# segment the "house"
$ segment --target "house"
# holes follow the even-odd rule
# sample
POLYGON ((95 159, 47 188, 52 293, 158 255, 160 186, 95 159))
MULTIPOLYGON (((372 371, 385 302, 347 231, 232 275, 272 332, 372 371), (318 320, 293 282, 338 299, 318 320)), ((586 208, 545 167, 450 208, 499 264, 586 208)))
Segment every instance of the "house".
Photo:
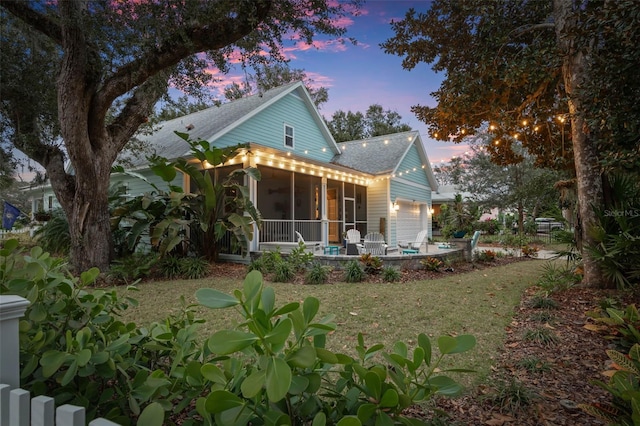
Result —
MULTIPOLYGON (((250 144, 250 153, 243 153, 225 165, 216 168, 218 176, 241 166, 254 166, 261 170, 262 178, 259 182, 249 181, 250 198, 265 219, 251 242, 250 251, 260 251, 267 243, 295 243, 297 231, 307 240, 326 245, 341 244, 343 232, 355 227, 364 235, 371 231, 381 232, 391 247, 403 240, 413 240, 419 231, 431 227, 431 194, 437 185, 419 133, 412 131, 337 144, 334 140, 303 84, 295 82, 257 94, 161 123, 159 129, 150 135, 143 136, 157 155, 171 159, 190 156, 190 149, 187 143, 175 135, 175 131, 188 132, 191 139, 206 139, 221 147, 245 143, 250 144)), ((124 182, 129 195, 137 195, 149 191, 148 184, 121 176, 113 176, 124 182)), ((141 161, 133 168, 163 188, 164 184, 148 170, 146 162, 141 161)), ((173 183, 189 188, 188 177, 179 175, 173 183)))

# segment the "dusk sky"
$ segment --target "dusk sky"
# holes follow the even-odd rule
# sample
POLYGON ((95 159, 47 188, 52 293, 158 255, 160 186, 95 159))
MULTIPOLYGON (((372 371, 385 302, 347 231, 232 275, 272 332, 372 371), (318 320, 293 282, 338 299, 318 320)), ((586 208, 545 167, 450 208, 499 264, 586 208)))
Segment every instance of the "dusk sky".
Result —
MULTIPOLYGON (((367 0, 363 6, 361 15, 345 21, 347 36, 357 39, 357 44, 319 41, 312 46, 300 45, 286 49, 291 68, 304 70, 315 83, 329 89, 329 101, 321 106, 320 113, 328 119, 337 110, 363 112, 372 104, 380 104, 385 109, 397 111, 402 117, 402 122, 419 131, 425 144, 430 161, 436 163, 464 153, 466 146, 432 140, 427 136, 427 127, 411 113, 410 106, 418 104, 435 106, 435 101, 429 94, 436 90, 444 76, 433 72, 428 64, 421 64, 409 72, 401 67, 402 58, 384 53, 378 45, 394 35, 390 25, 391 20, 401 20, 411 6, 418 11, 426 11, 430 1, 367 0)), ((225 76, 223 86, 232 80, 242 82, 243 74, 225 76)))

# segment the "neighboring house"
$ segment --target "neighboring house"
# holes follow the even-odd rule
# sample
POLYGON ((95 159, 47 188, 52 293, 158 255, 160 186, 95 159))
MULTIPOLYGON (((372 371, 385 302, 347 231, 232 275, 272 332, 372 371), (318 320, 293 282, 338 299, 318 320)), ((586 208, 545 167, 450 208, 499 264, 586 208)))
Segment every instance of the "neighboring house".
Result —
MULTIPOLYGON (((371 231, 381 232, 390 246, 395 246, 398 241, 413 240, 421 229, 431 229, 431 195, 437 185, 419 133, 412 131, 337 144, 302 83, 296 82, 162 123, 153 134, 140 137, 148 142, 157 155, 171 159, 190 156, 190 149, 187 143, 175 135, 175 131, 188 132, 192 139, 206 139, 221 147, 245 143, 250 145, 250 155, 243 154, 215 171, 219 176, 239 167, 254 166, 261 170, 262 178, 259 182, 249 181, 250 196, 265 220, 251 243, 250 251, 259 251, 263 242, 296 242, 296 230, 307 240, 327 245, 341 243, 343 231, 356 227, 362 236, 371 231)), ((124 182, 128 195, 139 195, 151 189, 146 183, 129 177, 115 175, 111 180, 124 182)), ((140 162, 133 168, 161 187, 167 187, 148 170, 146 162, 140 162)), ((189 189, 188 177, 179 175, 174 183, 189 189)), ((43 193, 43 199, 51 195, 43 193)))

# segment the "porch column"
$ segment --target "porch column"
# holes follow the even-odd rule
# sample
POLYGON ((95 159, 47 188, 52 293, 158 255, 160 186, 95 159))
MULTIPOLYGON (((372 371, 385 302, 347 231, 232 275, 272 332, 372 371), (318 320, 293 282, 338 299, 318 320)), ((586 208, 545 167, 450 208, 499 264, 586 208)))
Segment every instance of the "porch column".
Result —
POLYGON ((321 201, 322 199, 321 208, 321 236, 323 246, 328 246, 328 236, 329 224, 327 214, 327 178, 323 176, 321 182, 321 201))
MULTIPOLYGON (((249 199, 257 209, 258 201, 258 187, 257 189, 258 182, 255 180, 245 175, 245 184, 249 190, 249 199)), ((253 237, 249 244, 248 251, 259 251, 260 231, 256 223, 253 223, 253 237)), ((254 156, 248 156, 248 158, 243 164, 243 168, 251 167, 258 168, 258 165, 256 161, 254 156)))

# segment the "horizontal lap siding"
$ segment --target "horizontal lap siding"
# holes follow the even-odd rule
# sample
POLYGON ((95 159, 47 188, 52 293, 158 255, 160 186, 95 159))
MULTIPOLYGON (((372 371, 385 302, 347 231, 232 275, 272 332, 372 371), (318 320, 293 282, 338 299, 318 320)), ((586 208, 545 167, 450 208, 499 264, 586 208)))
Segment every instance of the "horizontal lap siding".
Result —
POLYGON ((294 94, 289 94, 218 139, 217 143, 224 146, 248 142, 283 151, 293 151, 296 155, 318 161, 329 162, 335 154, 331 149, 330 144, 320 130, 319 125, 313 118, 304 101, 294 94), (284 124, 294 127, 294 149, 284 146, 284 124), (323 153, 322 148, 326 148, 323 153))
POLYGON ((388 233, 395 229, 395 223, 390 222, 396 218, 389 214, 390 203, 389 196, 388 179, 372 183, 367 189, 367 230, 370 232, 380 232, 384 234, 388 243, 395 240, 395 232, 388 233), (382 230, 379 229, 380 219, 384 217, 387 223, 386 229, 382 230))
POLYGON ((417 184, 429 187, 429 185, 426 173, 426 164, 424 169, 423 164, 417 148, 414 143, 408 151, 397 170, 396 176, 417 184))
MULTIPOLYGON (((127 185, 127 195, 132 196, 137 196, 154 191, 156 190, 147 182, 141 179, 128 175, 121 174, 111 176, 111 184, 127 185)), ((157 186, 158 190, 169 191, 169 184, 156 175, 150 170, 143 170, 138 173, 146 178, 151 183, 157 186)), ((171 183, 173 185, 183 187, 183 173, 177 172, 176 176, 171 183)))

